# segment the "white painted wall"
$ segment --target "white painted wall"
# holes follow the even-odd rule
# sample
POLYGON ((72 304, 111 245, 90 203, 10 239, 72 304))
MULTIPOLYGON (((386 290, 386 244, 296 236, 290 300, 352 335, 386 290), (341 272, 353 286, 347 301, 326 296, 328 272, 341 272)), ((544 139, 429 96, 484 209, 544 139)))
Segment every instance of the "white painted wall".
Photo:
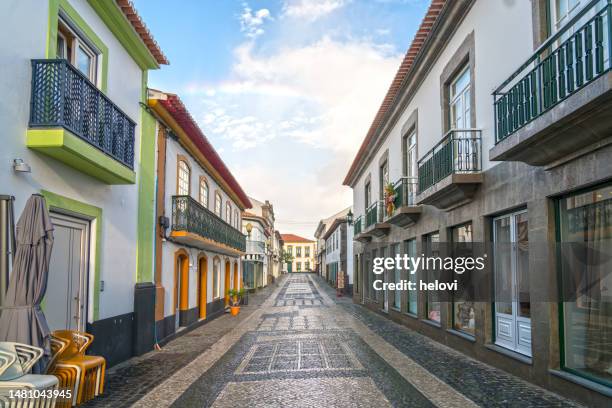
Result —
POLYGON ((347 225, 346 243, 345 244, 347 248, 347 270, 346 270, 348 277, 348 284, 353 284, 354 276, 353 266, 354 264, 353 253, 354 253, 353 249, 353 245, 354 231, 353 225, 347 225))
MULTIPOLYGON (((165 290, 164 307, 164 317, 175 313, 173 302, 174 296, 175 252, 182 248, 189 253, 189 309, 198 306, 198 258, 202 255, 207 256, 207 303, 213 302, 213 260, 216 256, 221 259, 220 298, 224 298, 225 278, 225 263, 227 259, 231 262, 230 277, 230 287, 234 287, 234 263, 238 263, 239 279, 242 275, 240 257, 232 257, 212 251, 189 248, 166 240, 162 247, 162 284, 165 290)), ((218 184, 176 140, 168 138, 166 147, 165 208, 165 213, 171 220, 172 210, 172 196, 177 194, 177 166, 179 154, 186 158, 191 169, 190 179, 191 185, 190 196, 199 201, 199 180, 202 175, 206 177, 209 187, 209 209, 214 212, 214 190, 220 190, 222 197, 223 218, 225 215, 225 202, 230 199, 232 207, 232 217, 238 206, 225 192, 221 190, 218 184)))
MULTIPOLYGON (((0 151, 0 193, 15 195, 16 215, 19 216, 28 197, 42 189, 102 208, 103 214, 102 237, 95 237, 102 240, 101 269, 101 278, 105 283, 105 288, 99 297, 100 319, 131 312, 133 308, 133 293, 136 276, 137 210, 138 190, 136 185, 109 186, 53 159, 29 150, 25 145, 30 106, 31 59, 45 58, 49 15, 48 1, 32 0, 5 0, 0 3, 0 13, 3 17, 3 23, 0 29, 0 83, 0 123, 2 127, 2 147, 0 151), (33 168, 30 174, 13 173, 12 164, 14 158, 21 158, 33 168)), ((107 96, 137 123, 134 168, 139 169, 140 113, 139 101, 141 96, 142 72, 85 0, 69 0, 74 8, 109 48, 108 85, 107 96)), ((90 302, 88 320, 93 321, 92 306, 90 302)), ((93 298, 91 291, 88 299, 93 298)))
POLYGON ((388 147, 389 151, 389 177, 393 183, 402 176, 401 147, 401 129, 415 109, 418 109, 417 149, 419 160, 442 139, 442 116, 440 96, 440 76, 445 66, 468 35, 473 31, 475 44, 475 80, 474 84, 476 120, 474 127, 482 130, 483 143, 482 147, 483 171, 490 168, 496 164, 488 160, 488 151, 494 144, 494 117, 492 92, 533 53, 532 26, 532 7, 530 1, 501 1, 477 0, 465 18, 457 28, 454 34, 420 86, 399 120, 386 138, 374 157, 359 177, 353 190, 353 200, 355 217, 365 214, 364 201, 365 178, 371 173, 372 201, 379 199, 379 160, 388 147))
MULTIPOLYGON (((204 176, 208 183, 209 188, 208 203, 208 209, 214 213, 215 211, 215 191, 220 192, 222 199, 222 219, 227 222, 226 215, 225 207, 228 200, 231 204, 232 211, 231 212, 232 216, 231 225, 241 225, 241 220, 239 219, 237 224, 235 224, 234 219, 235 210, 238 209, 238 205, 227 194, 219 185, 211 175, 205 171, 191 155, 176 141, 172 139, 168 139, 166 155, 166 189, 165 206, 167 214, 171 214, 172 204, 172 196, 177 194, 177 164, 179 155, 186 157, 188 163, 191 169, 190 180, 190 194, 195 200, 199 202, 199 188, 200 176, 204 176)), ((238 213, 240 218, 240 210, 238 213)))

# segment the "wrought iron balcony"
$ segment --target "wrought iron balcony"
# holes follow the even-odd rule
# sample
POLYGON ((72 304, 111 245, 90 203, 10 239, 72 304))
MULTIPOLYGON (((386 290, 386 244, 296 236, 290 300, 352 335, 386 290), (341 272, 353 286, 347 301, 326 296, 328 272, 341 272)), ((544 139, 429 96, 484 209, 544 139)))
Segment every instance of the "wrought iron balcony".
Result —
POLYGON ((390 225, 384 222, 384 214, 385 210, 383 201, 376 201, 366 209, 366 218, 364 234, 365 233, 380 237, 386 235, 389 231, 390 225))
POLYGON ((218 216, 203 206, 190 196, 172 196, 172 224, 171 228, 173 232, 185 232, 195 234, 204 239, 202 242, 213 241, 218 244, 228 247, 241 252, 245 252, 246 248, 246 238, 244 234, 223 220, 218 216))
POLYGON ((421 206, 416 205, 416 199, 418 184, 418 179, 415 177, 401 177, 393 186, 395 192, 394 209, 392 213, 387 213, 387 209, 385 209, 386 222, 399 226, 404 227, 410 226, 416 222, 420 216, 422 210, 421 206))
POLYGON ((481 131, 477 129, 451 129, 435 147, 428 152, 418 162, 418 187, 417 204, 430 204, 442 209, 447 209, 470 198, 473 194, 478 184, 482 183, 481 131))
POLYGON ((47 60, 32 60, 32 87, 31 91, 30 128, 62 127, 132 170, 134 163, 135 123, 85 76, 67 61, 63 59, 49 59, 47 60))
POLYGON ((545 165, 609 136, 612 125, 609 115, 612 93, 612 78, 609 73, 612 67, 612 4, 603 5, 601 0, 593 0, 537 49, 532 56, 504 81, 494 92, 496 146, 489 151, 491 160, 521 161, 534 165, 545 165))
POLYGON ((396 195, 394 203, 396 208, 399 208, 407 206, 414 206, 416 198, 418 184, 417 183, 418 179, 415 177, 401 177, 394 185, 395 195, 396 195))
POLYGON ((363 216, 360 216, 354 220, 353 229, 354 227, 354 236, 355 236, 359 235, 362 231, 362 228, 363 216))
POLYGON ((265 246, 265 242, 263 241, 251 240, 247 239, 246 242, 246 252, 249 253, 265 254, 266 253, 265 246))
POLYGON ((378 222, 381 222, 383 218, 383 208, 382 201, 376 201, 370 205, 366 210, 366 220, 365 227, 368 228, 378 222))

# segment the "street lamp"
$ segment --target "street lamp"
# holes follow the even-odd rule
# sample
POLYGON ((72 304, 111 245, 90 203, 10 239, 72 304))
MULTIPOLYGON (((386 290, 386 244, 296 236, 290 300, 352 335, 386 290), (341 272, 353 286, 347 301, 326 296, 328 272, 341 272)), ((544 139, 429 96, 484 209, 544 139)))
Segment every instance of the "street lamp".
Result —
POLYGON ((353 214, 351 210, 349 210, 349 212, 347 214, 347 221, 349 225, 352 225, 353 223, 353 214))
POLYGON ((245 227, 249 237, 250 239, 251 230, 252 232, 253 227, 251 223, 247 223, 245 227))

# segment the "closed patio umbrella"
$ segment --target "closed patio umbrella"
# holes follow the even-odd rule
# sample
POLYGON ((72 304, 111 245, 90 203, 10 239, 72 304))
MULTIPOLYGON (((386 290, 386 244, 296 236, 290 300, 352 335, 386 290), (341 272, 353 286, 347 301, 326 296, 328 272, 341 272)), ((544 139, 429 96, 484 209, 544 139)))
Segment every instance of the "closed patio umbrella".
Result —
POLYGON ((23 343, 43 348, 45 352, 45 361, 40 360, 32 371, 38 373, 42 372, 50 355, 49 334, 49 329, 40 305, 46 291, 48 272, 53 241, 53 227, 43 196, 34 194, 29 198, 16 227, 16 251, 13 266, 5 299, 1 307, 0 324, 0 341, 10 341, 23 343))

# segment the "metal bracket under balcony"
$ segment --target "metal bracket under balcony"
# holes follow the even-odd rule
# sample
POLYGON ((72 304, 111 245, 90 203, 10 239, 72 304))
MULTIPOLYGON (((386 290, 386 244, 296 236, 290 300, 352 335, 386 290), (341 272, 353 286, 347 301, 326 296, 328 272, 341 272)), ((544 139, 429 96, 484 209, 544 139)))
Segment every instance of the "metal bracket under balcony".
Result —
POLYGON ((609 112, 612 108, 612 60, 610 56, 612 32, 611 4, 601 8, 601 2, 595 1, 581 11, 559 31, 543 43, 527 62, 508 78, 494 93, 496 145, 488 151, 491 161, 519 161, 535 166, 553 166, 560 161, 583 154, 612 143, 612 116, 609 112))
POLYGON ((386 214, 385 222, 391 224, 401 227, 406 228, 416 223, 420 217, 422 211, 422 207, 415 204, 418 182, 417 178, 403 177, 394 184, 395 196, 394 204, 395 208, 391 214, 386 214))
POLYGON ((419 161, 419 191, 416 198, 416 204, 422 204, 431 205, 444 210, 449 210, 470 201, 484 179, 481 170, 481 131, 476 129, 460 130, 456 129, 448 132, 446 136, 430 151, 419 161))

